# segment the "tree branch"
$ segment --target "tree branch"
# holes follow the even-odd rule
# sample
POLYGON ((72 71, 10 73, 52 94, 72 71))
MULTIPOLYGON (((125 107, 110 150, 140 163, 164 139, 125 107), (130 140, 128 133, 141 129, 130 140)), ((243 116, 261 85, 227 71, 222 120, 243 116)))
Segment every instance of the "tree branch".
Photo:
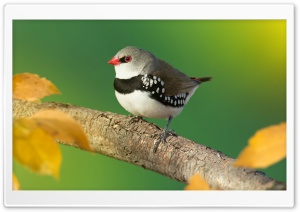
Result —
MULTIPOLYGON (((109 156, 159 173, 187 184, 189 178, 196 173, 199 173, 209 184, 213 189, 230 190, 286 190, 286 183, 279 182, 266 176, 260 172, 250 169, 233 167, 234 159, 228 157, 220 152, 194 142, 180 136, 176 137, 172 136, 168 137, 166 143, 161 143, 158 148, 156 153, 153 153, 154 145, 158 137, 162 133, 162 129, 155 125, 146 121, 130 117, 109 112, 102 112, 69 104, 55 103, 35 103, 18 100, 13 100, 13 118, 29 117, 41 109, 56 109, 64 112, 72 117, 81 124, 89 139, 91 148, 94 152, 109 156)), ((63 140, 58 142, 64 144, 63 140)))

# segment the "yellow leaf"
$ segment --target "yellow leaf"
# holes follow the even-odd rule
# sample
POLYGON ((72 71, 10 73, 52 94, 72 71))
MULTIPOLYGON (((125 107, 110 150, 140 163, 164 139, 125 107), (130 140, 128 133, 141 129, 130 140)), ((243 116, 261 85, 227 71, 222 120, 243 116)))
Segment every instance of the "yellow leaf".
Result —
POLYGON ((250 138, 248 146, 241 152, 237 160, 234 164, 236 166, 240 166, 252 168, 265 168, 281 160, 286 157, 286 123, 282 123, 278 125, 274 125, 258 130, 253 137, 250 138))
POLYGON ((22 73, 24 74, 17 74, 13 76, 13 98, 18 99, 35 102, 46 96, 48 96, 54 94, 60 94, 60 92, 53 83, 44 78, 40 78, 38 75, 34 74, 26 73, 22 73))
POLYGON ((53 137, 57 139, 61 140, 70 144, 76 144, 79 148, 91 151, 87 137, 84 132, 82 126, 73 119, 73 118, 62 112, 57 110, 42 110, 33 115, 30 119, 34 121, 37 125, 43 129, 53 137))
POLYGON ((18 180, 14 173, 13 174, 12 185, 12 189, 15 190, 20 190, 20 185, 18 180))
POLYGON ((194 174, 189 180, 188 184, 185 188, 185 190, 211 190, 211 189, 207 182, 198 174, 194 174))
POLYGON ((54 177, 58 177, 62 158, 60 150, 58 145, 50 135, 42 129, 32 120, 28 118, 21 118, 23 119, 14 120, 13 129, 13 155, 15 159, 32 170, 38 173, 48 175, 53 175, 54 177))

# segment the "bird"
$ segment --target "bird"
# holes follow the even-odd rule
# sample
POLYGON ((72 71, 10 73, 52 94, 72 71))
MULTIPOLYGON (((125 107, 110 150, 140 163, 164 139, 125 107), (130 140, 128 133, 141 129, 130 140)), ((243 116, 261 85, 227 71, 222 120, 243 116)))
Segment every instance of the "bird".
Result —
POLYGON ((181 112, 201 83, 209 81, 213 78, 209 77, 198 78, 194 77, 189 77, 165 61, 158 58, 148 51, 139 48, 134 46, 128 46, 116 52, 118 53, 110 59, 108 63, 114 66, 115 71, 114 88, 116 97, 121 106, 130 113, 138 117, 156 118, 168 120, 163 132, 159 137, 153 151, 156 152, 158 146, 161 141, 166 142, 167 134, 176 135, 169 127, 173 118, 181 113, 181 112))

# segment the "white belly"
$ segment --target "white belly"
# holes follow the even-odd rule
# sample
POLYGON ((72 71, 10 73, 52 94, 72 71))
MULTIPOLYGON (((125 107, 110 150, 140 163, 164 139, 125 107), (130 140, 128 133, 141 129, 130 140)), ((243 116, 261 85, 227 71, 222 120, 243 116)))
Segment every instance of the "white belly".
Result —
POLYGON ((139 91, 134 91, 133 93, 127 94, 121 94, 116 91, 115 92, 116 98, 117 98, 119 102, 122 106, 124 108, 129 112, 135 115, 140 116, 151 118, 162 118, 166 119, 170 117, 171 116, 175 117, 176 116, 182 111, 183 107, 178 108, 169 106, 166 106, 155 100, 150 98, 146 93, 147 92, 139 91))

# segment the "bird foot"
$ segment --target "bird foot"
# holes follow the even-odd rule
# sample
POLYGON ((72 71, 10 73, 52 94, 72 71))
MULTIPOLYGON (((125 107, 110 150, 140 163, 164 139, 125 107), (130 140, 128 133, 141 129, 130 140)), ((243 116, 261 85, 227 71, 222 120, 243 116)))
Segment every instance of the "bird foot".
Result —
POLYGON ((176 132, 172 129, 167 131, 169 132, 168 133, 173 136, 177 137, 178 136, 176 132))
POLYGON ((168 136, 176 136, 176 137, 178 136, 175 132, 174 130, 163 130, 165 131, 161 134, 160 135, 155 144, 154 143, 154 147, 153 152, 156 153, 158 147, 161 142, 166 143, 166 140, 168 136))

